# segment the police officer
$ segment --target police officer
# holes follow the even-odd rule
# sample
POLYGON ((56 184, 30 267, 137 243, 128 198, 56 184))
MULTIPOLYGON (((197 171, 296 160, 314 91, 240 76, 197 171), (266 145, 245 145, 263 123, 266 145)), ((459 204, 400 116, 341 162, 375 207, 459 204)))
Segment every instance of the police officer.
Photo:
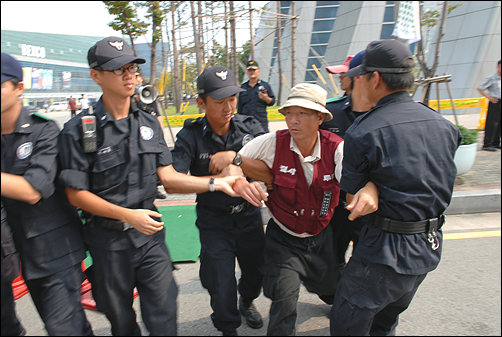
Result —
MULTIPOLYGON (((158 120, 162 130, 163 128, 163 118, 158 108, 157 104, 154 99, 152 103, 145 103, 141 100, 139 91, 142 86, 143 82, 143 78, 139 72, 135 72, 136 80, 135 91, 132 97, 132 101, 137 105, 139 109, 149 113, 155 116, 158 120)), ((161 184, 159 179, 157 179, 157 194, 156 199, 160 199, 162 200, 168 198, 161 190, 161 184)))
POLYGON ((348 199, 370 180, 376 184, 380 192, 378 209, 361 231, 360 240, 340 279, 330 317, 331 335, 395 335, 399 314, 407 309, 419 286, 429 272, 436 268, 441 258, 443 214, 451 199, 456 173, 456 168, 453 159, 461 138, 458 128, 431 109, 413 101, 408 92, 414 83, 412 54, 407 46, 396 40, 372 41, 367 47, 362 65, 348 71, 355 81, 360 81, 363 91, 374 108, 356 120, 346 132, 342 179, 339 187, 347 192, 348 199))
POLYGON ((21 259, 22 273, 33 300, 49 335, 92 335, 91 327, 87 320, 80 301, 80 287, 83 280, 81 262, 86 256, 86 250, 82 237, 82 225, 76 209, 70 205, 63 190, 56 182, 58 169, 57 160, 57 140, 59 129, 55 122, 35 114, 30 115, 28 111, 22 107, 20 98, 24 90, 22 67, 11 55, 1 53, 2 76, 1 115, 1 151, 2 159, 1 190, 2 200, 7 212, 7 218, 21 259))
MULTIPOLYGON (((255 329, 263 327, 263 320, 252 302, 260 294, 263 276, 259 270, 263 263, 264 233, 260 210, 258 201, 254 206, 240 197, 231 197, 223 193, 211 191, 197 195, 197 219, 196 224, 200 231, 201 249, 200 279, 202 284, 210 292, 212 312, 211 318, 215 327, 226 335, 236 335, 236 330, 241 324, 240 312, 246 319, 248 325, 255 329), (235 279, 235 257, 238 260, 242 275, 237 286, 235 279), (237 290, 240 294, 238 310, 236 299, 237 290)), ((173 165, 178 172, 187 173, 197 176, 205 176, 218 173, 210 165, 210 159, 232 162, 243 145, 265 132, 259 122, 253 116, 234 115, 237 100, 236 93, 244 91, 236 86, 234 73, 229 69, 222 66, 207 68, 197 79, 197 104, 206 113, 204 117, 186 121, 183 129, 178 133, 173 154, 173 165)), ((253 184, 264 194, 263 189, 255 181, 253 184)), ((239 164, 237 157, 235 164, 239 164)))
POLYGON ((260 71, 258 63, 253 60, 248 60, 246 67, 249 80, 241 85, 241 89, 245 89, 239 95, 237 110, 239 114, 254 116, 259 121, 266 132, 269 132, 266 107, 275 104, 275 97, 269 84, 264 81, 259 79, 260 71))
POLYGON ((1 336, 24 336, 26 332, 24 328, 17 318, 12 287, 12 282, 18 277, 20 269, 19 258, 14 243, 11 230, 7 222, 7 215, 2 201, 1 206, 1 336))
MULTIPOLYGON (((344 74, 344 80, 349 80, 347 95, 342 97, 338 97, 327 100, 326 109, 331 112, 333 119, 321 124, 320 129, 332 132, 344 139, 345 133, 356 118, 370 110, 371 106, 365 97, 361 92, 360 84, 356 82, 349 76, 345 74, 345 72, 361 64, 364 56, 365 50, 364 50, 348 58, 349 62, 347 69, 342 69, 344 74)), ((346 207, 346 195, 345 191, 340 191, 340 201, 329 224, 333 227, 333 232, 336 242, 337 256, 341 265, 345 265, 345 253, 351 241, 353 242, 353 250, 357 246, 360 230, 364 224, 364 218, 357 218, 349 222, 350 211, 346 207)), ((325 68, 331 72, 340 70, 341 65, 325 68)), ((322 298, 327 304, 332 304, 334 298, 326 298, 322 298)))
POLYGON ((86 221, 84 228, 84 237, 93 260, 89 276, 98 310, 105 313, 111 323, 113 335, 141 335, 133 306, 133 288, 137 288, 140 295, 142 319, 151 335, 173 335, 177 334, 176 311, 177 286, 172 274, 173 268, 165 242, 165 233, 162 222, 157 221, 161 216, 153 205, 156 194, 156 177, 158 176, 169 193, 201 193, 213 188, 235 194, 230 188, 235 178, 217 179, 210 185, 210 178, 189 177, 177 173, 172 167, 170 154, 164 139, 164 135, 156 118, 132 105, 130 97, 134 93, 135 75, 138 63, 145 63, 144 59, 136 57, 132 49, 122 38, 108 37, 96 43, 87 52, 91 78, 102 87, 103 94, 93 108, 94 114, 88 109, 65 124, 59 139, 61 169, 60 180, 64 184, 70 202, 83 210, 86 221), (96 143, 91 143, 92 137, 83 138, 83 124, 88 135, 97 134, 96 143), (94 126, 89 116, 96 116, 96 121, 94 126))

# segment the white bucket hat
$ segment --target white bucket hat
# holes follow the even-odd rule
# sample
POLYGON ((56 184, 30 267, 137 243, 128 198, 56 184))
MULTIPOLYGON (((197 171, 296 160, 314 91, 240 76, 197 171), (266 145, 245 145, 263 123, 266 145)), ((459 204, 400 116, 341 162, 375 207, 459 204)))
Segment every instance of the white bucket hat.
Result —
POLYGON ((309 83, 301 83, 294 86, 291 91, 286 102, 282 107, 277 110, 282 113, 285 108, 293 106, 297 106, 321 112, 326 115, 324 121, 326 122, 332 120, 332 115, 325 107, 326 102, 327 98, 327 92, 323 88, 318 85, 309 83))

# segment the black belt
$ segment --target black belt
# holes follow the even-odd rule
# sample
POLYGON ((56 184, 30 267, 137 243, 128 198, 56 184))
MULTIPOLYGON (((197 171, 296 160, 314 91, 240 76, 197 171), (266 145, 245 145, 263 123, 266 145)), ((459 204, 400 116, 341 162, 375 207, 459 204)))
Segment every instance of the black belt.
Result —
POLYGON ((215 207, 204 205, 200 205, 211 210, 228 214, 236 214, 241 212, 249 208, 252 205, 247 201, 243 203, 238 205, 234 205, 223 207, 215 207))
POLYGON ((94 216, 92 216, 90 220, 85 223, 92 227, 100 227, 108 230, 123 231, 133 228, 129 223, 123 222, 118 220, 100 217, 94 216))
POLYGON ((372 224, 376 227, 388 232, 396 233, 401 234, 411 234, 428 233, 432 233, 441 228, 445 221, 445 216, 441 215, 436 218, 413 222, 396 221, 373 214, 370 217, 372 224))

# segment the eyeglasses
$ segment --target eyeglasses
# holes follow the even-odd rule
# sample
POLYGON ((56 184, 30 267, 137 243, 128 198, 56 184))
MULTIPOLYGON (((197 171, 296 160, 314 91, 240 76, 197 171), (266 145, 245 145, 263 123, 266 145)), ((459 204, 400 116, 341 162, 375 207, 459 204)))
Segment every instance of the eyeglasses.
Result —
POLYGON ((139 68, 137 64, 134 64, 128 67, 112 70, 110 70, 102 68, 95 68, 95 69, 103 71, 113 72, 115 75, 119 76, 124 74, 127 69, 130 73, 136 73, 136 72, 139 68))

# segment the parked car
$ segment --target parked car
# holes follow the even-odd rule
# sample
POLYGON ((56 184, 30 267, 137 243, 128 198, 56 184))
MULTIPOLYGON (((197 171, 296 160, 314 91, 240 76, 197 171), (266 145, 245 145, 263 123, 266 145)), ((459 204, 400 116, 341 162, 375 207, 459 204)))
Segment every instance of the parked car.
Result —
POLYGON ((49 106, 49 112, 53 111, 57 111, 66 110, 68 106, 68 103, 66 102, 56 102, 49 106))
POLYGON ((42 111, 43 109, 39 107, 30 105, 26 105, 28 106, 23 106, 23 108, 27 109, 30 113, 34 113, 42 111))

